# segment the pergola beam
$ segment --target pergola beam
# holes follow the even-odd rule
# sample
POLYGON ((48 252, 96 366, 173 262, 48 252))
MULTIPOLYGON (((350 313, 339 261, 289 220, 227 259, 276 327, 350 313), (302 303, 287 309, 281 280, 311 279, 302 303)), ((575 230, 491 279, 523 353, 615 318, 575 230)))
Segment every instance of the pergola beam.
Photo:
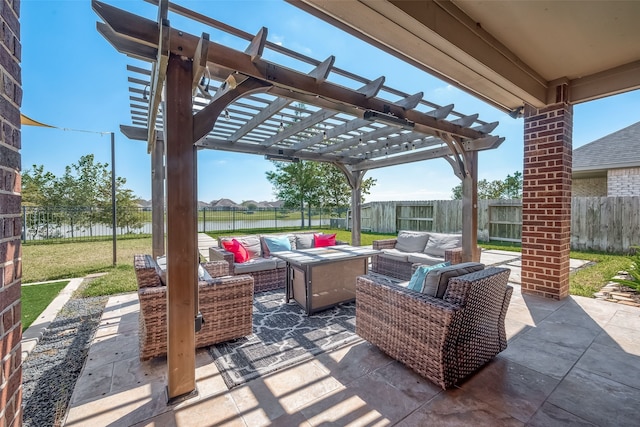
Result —
MULTIPOLYGON (((424 113, 414 110, 407 110, 388 101, 373 97, 368 97, 358 92, 326 81, 318 83, 314 77, 256 58, 252 60, 251 56, 219 44, 213 43, 208 52, 208 62, 217 65, 211 68, 211 74, 221 79, 235 72, 268 82, 274 86, 291 92, 289 98, 296 98, 296 93, 308 94, 313 93, 336 104, 344 104, 353 106, 352 113, 360 118, 365 110, 370 110, 388 113, 411 121, 421 125, 427 134, 442 131, 458 136, 473 139, 485 136, 475 130, 437 119, 424 113)), ((143 45, 158 44, 158 32, 153 22, 129 13, 93 0, 94 9, 113 30, 125 37, 138 40, 143 45), (136 29, 131 29, 128 25, 134 25, 136 29)), ((170 34, 169 48, 172 53, 193 58, 198 42, 198 37, 173 30, 170 34)))

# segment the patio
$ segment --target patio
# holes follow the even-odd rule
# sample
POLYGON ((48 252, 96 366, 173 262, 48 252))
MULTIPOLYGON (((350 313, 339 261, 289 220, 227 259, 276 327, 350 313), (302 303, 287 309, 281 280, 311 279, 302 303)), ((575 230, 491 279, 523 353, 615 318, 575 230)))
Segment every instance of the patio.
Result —
MULTIPOLYGON (((362 341, 228 390, 208 352, 202 349, 196 353, 196 377, 199 396, 171 407, 166 405, 166 357, 158 358, 139 363, 137 351, 138 301, 135 293, 110 298, 73 395, 65 425, 201 426, 206 425, 408 425, 634 425, 637 421, 636 409, 640 403, 640 309, 581 297, 571 297, 558 301, 522 294, 520 290, 520 263, 518 254, 499 251, 482 251, 482 263, 507 266, 512 270, 510 281, 515 288, 507 316, 509 347, 494 360, 457 388, 444 391, 386 356, 367 342, 362 341)), ((579 268, 583 263, 572 259, 571 268, 579 268)))

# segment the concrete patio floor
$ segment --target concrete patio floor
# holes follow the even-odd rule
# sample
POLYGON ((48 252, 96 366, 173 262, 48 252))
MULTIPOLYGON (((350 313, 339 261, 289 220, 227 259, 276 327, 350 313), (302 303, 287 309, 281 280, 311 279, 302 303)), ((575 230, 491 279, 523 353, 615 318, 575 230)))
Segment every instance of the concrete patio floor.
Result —
MULTIPOLYGON (((391 425, 408 426, 444 425, 450 426, 560 426, 571 425, 636 426, 640 417, 640 309, 582 297, 571 297, 558 301, 521 295, 518 254, 483 250, 482 262, 503 265, 512 269, 511 281, 514 291, 507 317, 508 348, 491 362, 456 388, 444 391, 388 357, 364 341, 314 358, 301 364, 252 381, 228 391, 208 351, 199 349, 196 360, 198 396, 174 406, 166 406, 166 357, 140 363, 137 350, 138 304, 136 293, 110 298, 71 400, 65 426, 255 426, 268 425, 301 426, 391 425)), ((582 264, 574 260, 572 269, 582 264)))

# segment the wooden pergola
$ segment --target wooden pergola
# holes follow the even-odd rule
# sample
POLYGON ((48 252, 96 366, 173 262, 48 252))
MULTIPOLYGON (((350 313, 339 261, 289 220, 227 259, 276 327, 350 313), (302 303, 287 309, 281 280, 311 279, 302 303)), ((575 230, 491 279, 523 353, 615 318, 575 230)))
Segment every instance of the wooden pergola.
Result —
POLYGON ((197 314, 197 150, 204 148, 262 155, 268 159, 284 161, 311 160, 331 163, 343 172, 352 190, 352 245, 360 245, 360 217, 361 183, 366 172, 371 169, 437 158, 446 159, 463 183, 463 261, 477 260, 477 152, 498 147, 505 139, 490 134, 498 124, 480 121, 477 114, 465 115, 453 111, 453 105, 441 106, 425 101, 422 93, 409 94, 384 86, 384 76, 372 81, 334 67, 334 56, 320 62, 268 41, 266 27, 251 35, 210 18, 163 0, 158 3, 158 20, 152 21, 94 0, 91 6, 103 21, 97 24, 98 31, 120 52, 151 64, 150 69, 129 66, 132 126, 120 126, 123 133, 132 139, 145 140, 152 160, 153 234, 154 257, 164 253, 164 198, 166 185, 167 272, 168 288, 168 399, 173 401, 195 394, 195 337, 194 318, 197 314), (211 41, 207 32, 197 36, 172 28, 167 18, 170 11, 247 41, 246 50, 239 51, 211 41), (269 52, 284 55, 299 64, 301 71, 263 59, 269 52))

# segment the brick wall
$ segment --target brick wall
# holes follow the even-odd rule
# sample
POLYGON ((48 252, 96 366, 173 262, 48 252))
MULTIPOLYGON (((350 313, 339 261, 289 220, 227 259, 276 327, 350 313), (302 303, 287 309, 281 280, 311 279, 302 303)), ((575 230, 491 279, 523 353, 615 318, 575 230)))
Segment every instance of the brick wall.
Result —
POLYGON ((524 149, 522 215, 522 292, 557 299, 567 297, 569 290, 569 264, 571 207, 572 124, 572 105, 560 103, 539 110, 529 107, 525 113, 524 134, 524 149))
POLYGON ((608 170, 608 175, 607 196, 636 196, 640 195, 640 168, 615 169, 608 170))
POLYGON ((0 314, 1 318, 0 335, 2 339, 0 381, 0 426, 20 426, 22 422, 21 406, 22 402, 21 331, 21 308, 20 304, 21 286, 21 255, 20 174, 21 162, 20 108, 22 96, 20 60, 21 55, 19 14, 20 4, 19 0, 0 0, 0 102, 0 314))
POLYGON ((607 176, 602 177, 584 178, 573 178, 572 187, 572 197, 605 197, 608 195, 607 190, 607 176))

